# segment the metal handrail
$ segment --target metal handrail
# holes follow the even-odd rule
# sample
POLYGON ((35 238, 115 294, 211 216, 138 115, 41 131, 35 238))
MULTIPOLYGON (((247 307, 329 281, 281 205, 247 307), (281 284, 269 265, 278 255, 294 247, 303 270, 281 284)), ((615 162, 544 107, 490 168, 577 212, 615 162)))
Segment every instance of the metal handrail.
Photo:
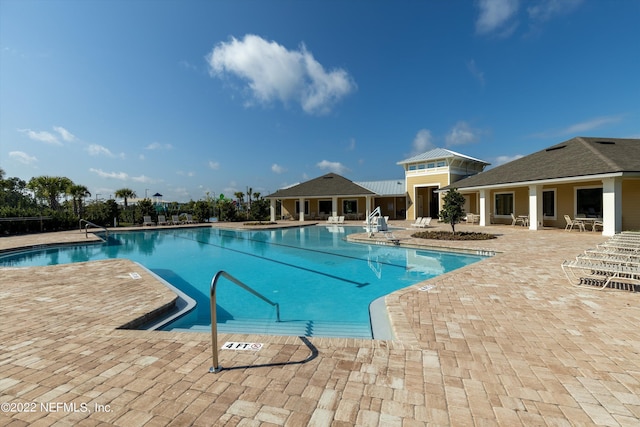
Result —
POLYGON ((218 357, 217 332, 216 307, 216 288, 219 277, 223 277, 256 296, 271 305, 276 307, 277 322, 280 322, 280 313, 279 304, 271 301, 245 284, 226 272, 221 270, 216 274, 212 280, 210 287, 211 322, 212 352, 212 366, 209 370, 209 372, 214 373, 220 372, 222 369, 219 364, 218 357))
POLYGON ((108 236, 108 230, 106 227, 100 226, 96 224, 84 219, 80 219, 79 222, 80 232, 82 229, 82 225, 84 221, 85 225, 85 236, 88 237, 88 230, 89 226, 91 226, 104 230, 106 233, 107 238, 108 236))

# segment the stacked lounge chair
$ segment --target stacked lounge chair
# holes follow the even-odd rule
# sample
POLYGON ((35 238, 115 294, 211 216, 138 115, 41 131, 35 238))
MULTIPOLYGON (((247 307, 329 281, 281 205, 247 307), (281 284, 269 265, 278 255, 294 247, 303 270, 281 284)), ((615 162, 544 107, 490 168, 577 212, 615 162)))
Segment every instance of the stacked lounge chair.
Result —
POLYGON ((573 260, 563 262, 562 269, 571 284, 577 286, 595 287, 599 289, 612 288, 633 291, 640 291, 640 233, 634 232, 623 232, 612 237, 606 242, 578 256, 573 260))

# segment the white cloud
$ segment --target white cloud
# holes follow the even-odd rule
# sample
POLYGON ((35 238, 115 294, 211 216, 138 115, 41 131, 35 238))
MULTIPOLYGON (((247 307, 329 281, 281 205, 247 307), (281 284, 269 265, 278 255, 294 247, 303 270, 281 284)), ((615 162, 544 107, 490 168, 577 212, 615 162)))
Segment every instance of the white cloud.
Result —
POLYGON ((481 71, 478 67, 474 60, 473 59, 467 62, 467 67, 472 76, 483 86, 485 85, 485 81, 484 72, 481 71))
POLYGON ((430 130, 426 129, 419 130, 414 139, 412 145, 412 155, 420 154, 434 148, 433 139, 432 135, 430 130))
POLYGON ((272 172, 276 173, 277 174, 281 174, 285 172, 286 170, 285 168, 277 164, 273 164, 271 167, 272 172))
POLYGON ((20 151, 13 151, 9 152, 9 157, 16 160, 17 161, 26 165, 34 165, 38 160, 35 156, 31 156, 24 152, 20 151))
POLYGON ((127 173, 123 172, 105 172, 100 169, 90 168, 89 171, 95 173, 99 176, 103 178, 114 179, 122 180, 125 181, 129 179, 129 177, 127 173))
POLYGON ((347 167, 343 165, 339 162, 333 162, 325 160, 322 161, 316 164, 317 167, 323 170, 327 170, 331 172, 333 172, 337 174, 343 174, 349 171, 347 167))
POLYGON ((219 162, 215 161, 209 161, 208 163, 208 167, 213 170, 218 170, 220 166, 219 162))
POLYGON ((530 19, 534 22, 545 22, 557 16, 573 12, 575 10, 582 4, 583 0, 543 0, 527 8, 527 11, 530 19))
POLYGON ((113 153, 111 153, 109 149, 100 145, 96 144, 90 144, 86 149, 90 155, 94 156, 98 156, 103 155, 109 157, 115 157, 113 153))
POLYGON ((519 0, 480 0, 477 2, 480 12, 476 24, 476 32, 479 34, 486 34, 493 33, 507 38, 515 29, 518 23, 510 21, 517 12, 519 7, 519 0))
POLYGON ((63 145, 56 136, 49 132, 45 131, 34 131, 30 129, 18 129, 18 131, 23 133, 27 135, 27 137, 31 139, 49 144, 58 145, 63 145))
POLYGON ((162 144, 158 142, 153 142, 145 147, 145 149, 150 150, 170 150, 174 147, 170 144, 162 144))
POLYGON ((571 125, 564 129, 559 133, 562 135, 567 135, 584 136, 580 134, 605 126, 609 124, 618 123, 621 119, 621 117, 613 116, 609 117, 599 117, 588 120, 584 122, 578 123, 571 125))
POLYGON ((521 158, 525 156, 519 154, 518 155, 510 156, 500 156, 496 157, 494 162, 492 166, 495 167, 521 158))
POLYGON ((447 146, 460 145, 469 144, 477 141, 481 132, 479 130, 473 129, 464 121, 460 121, 456 123, 456 124, 446 136, 446 142, 447 146))
POLYGON ((156 181, 144 175, 140 175, 142 176, 132 177, 131 176, 132 181, 142 183, 155 183, 156 181))
POLYGON ((53 128, 55 131, 59 133, 63 140, 68 142, 72 142, 76 140, 76 137, 71 133, 63 127, 55 126, 53 128))
POLYGON ((302 44, 299 50, 290 50, 273 41, 270 42, 256 35, 248 34, 241 40, 233 38, 228 42, 220 42, 206 57, 211 75, 220 77, 230 74, 248 82, 248 91, 251 95, 250 105, 254 102, 265 104, 278 100, 286 105, 290 102, 298 102, 307 114, 325 114, 330 112, 332 106, 355 89, 356 85, 350 75, 344 69, 334 69, 327 72, 324 68, 302 44))

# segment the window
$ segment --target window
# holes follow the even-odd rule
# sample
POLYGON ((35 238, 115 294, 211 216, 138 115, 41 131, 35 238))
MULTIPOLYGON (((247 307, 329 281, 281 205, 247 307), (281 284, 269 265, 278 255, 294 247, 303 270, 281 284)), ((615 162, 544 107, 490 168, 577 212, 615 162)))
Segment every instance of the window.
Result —
POLYGON ((423 163, 418 165, 418 169, 422 170, 425 169, 425 164, 423 163))
POLYGON ((495 202, 494 211, 496 216, 510 216, 511 213, 514 213, 514 193, 496 193, 495 196, 495 202))
POLYGON ((408 170, 410 171, 414 171, 418 168, 417 167, 416 165, 409 165, 409 166, 408 170))
MULTIPOLYGON (((305 215, 309 213, 309 202, 310 201, 306 200, 304 202, 304 213, 305 215)), ((296 200, 295 205, 295 209, 297 214, 301 213, 300 212, 299 200, 296 200)))
POLYGON ((349 214, 356 213, 358 212, 357 207, 357 200, 343 200, 343 207, 342 211, 344 215, 349 214))
POLYGON ((555 190, 544 190, 542 193, 543 216, 547 218, 556 218, 556 194, 555 190))
POLYGON ((320 200, 319 203, 319 212, 323 214, 332 214, 332 201, 330 200, 320 200))
POLYGON ((438 161, 436 166, 439 167, 444 167, 446 166, 446 162, 444 161, 438 161))
POLYGON ((432 169, 435 168, 435 163, 431 162, 432 163, 428 163, 427 166, 428 169, 432 169))
POLYGON ((576 216, 595 217, 602 217, 603 209, 602 198, 603 200, 603 193, 602 188, 578 188, 576 191, 576 216))

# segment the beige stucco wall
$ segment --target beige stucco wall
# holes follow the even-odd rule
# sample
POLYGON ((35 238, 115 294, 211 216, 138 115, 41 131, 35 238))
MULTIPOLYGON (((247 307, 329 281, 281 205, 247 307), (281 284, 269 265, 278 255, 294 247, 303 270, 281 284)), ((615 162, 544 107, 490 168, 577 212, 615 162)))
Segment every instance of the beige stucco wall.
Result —
MULTIPOLYGON (((406 213, 406 219, 415 220, 417 213, 416 187, 426 188, 429 187, 440 188, 449 185, 449 173, 438 173, 440 174, 418 175, 408 175, 406 178, 406 186, 409 196, 408 205, 406 213)), ((429 210, 428 207, 429 201, 427 196, 427 200, 422 201, 425 209, 423 215, 428 215, 429 210)), ((440 197, 439 207, 442 205, 441 196, 440 197)))
POLYGON ((622 229, 632 231, 640 231, 640 178, 636 179, 631 179, 623 180, 622 185, 622 229))

